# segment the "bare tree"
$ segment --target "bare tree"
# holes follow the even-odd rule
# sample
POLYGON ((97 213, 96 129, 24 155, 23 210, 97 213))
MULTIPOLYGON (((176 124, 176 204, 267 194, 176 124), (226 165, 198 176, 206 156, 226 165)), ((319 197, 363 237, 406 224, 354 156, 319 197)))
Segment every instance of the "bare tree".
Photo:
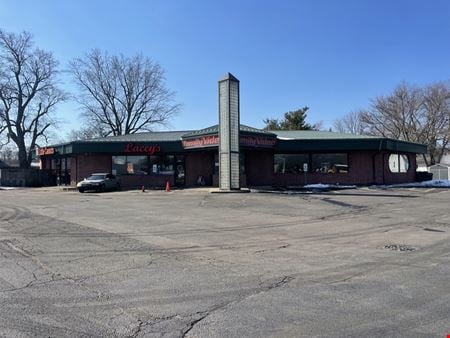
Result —
POLYGON ((132 134, 144 130, 148 131, 158 124, 164 124, 178 111, 179 106, 173 103, 174 93, 166 88, 164 74, 160 66, 149 59, 139 55, 129 58, 122 56, 112 56, 95 49, 82 58, 77 58, 71 62, 71 71, 81 91, 79 101, 85 110, 83 115, 88 123, 107 131, 107 135, 115 135, 132 134))
POLYGON ((361 113, 361 121, 370 134, 425 144, 428 148, 428 153, 423 156, 424 160, 428 166, 437 163, 441 160, 445 149, 449 143, 450 91, 448 86, 441 83, 437 83, 424 88, 419 88, 404 84, 397 87, 390 95, 383 97, 379 97, 374 100, 368 110, 361 113))
POLYGON ((313 128, 310 130, 319 131, 323 131, 324 129, 324 122, 321 120, 315 123, 311 126, 313 128))
POLYGON ((13 161, 17 160, 17 153, 16 149, 12 146, 11 145, 7 145, 0 148, 0 159, 8 161, 13 161))
POLYGON ((427 144, 428 148, 428 156, 424 158, 427 165, 435 164, 440 162, 450 142, 450 89, 447 84, 437 83, 424 88, 423 108, 425 112, 422 121, 421 136, 422 142, 427 144))
POLYGON ((12 141, 17 147, 19 163, 21 167, 28 168, 31 163, 34 150, 40 141, 46 142, 46 137, 50 127, 56 122, 52 119, 51 114, 56 104, 65 99, 64 93, 58 89, 56 77, 58 73, 57 68, 57 62, 51 53, 33 47, 32 35, 26 31, 20 34, 10 33, 0 30, 0 133, 4 132, 8 141, 12 141))
POLYGON ((364 126, 361 120, 362 111, 354 111, 347 114, 341 118, 335 120, 333 126, 336 131, 341 133, 360 134, 364 134, 364 126))
POLYGON ((2 116, 4 115, 4 110, 1 106, 1 104, 0 103, 0 151, 9 143, 8 140, 6 130, 7 130, 7 126, 5 122, 1 117, 2 116))
POLYGON ((370 133, 413 142, 420 142, 420 122, 423 118, 423 92, 420 88, 413 87, 403 83, 395 89, 392 94, 384 97, 378 97, 372 102, 372 106, 370 110, 363 113, 361 117, 362 121, 369 129, 370 133))
POLYGON ((81 140, 85 140, 97 138, 101 138, 107 136, 108 132, 107 131, 103 129, 101 125, 97 125, 99 126, 95 126, 83 127, 79 129, 74 129, 70 131, 67 135, 67 140, 70 141, 81 140))

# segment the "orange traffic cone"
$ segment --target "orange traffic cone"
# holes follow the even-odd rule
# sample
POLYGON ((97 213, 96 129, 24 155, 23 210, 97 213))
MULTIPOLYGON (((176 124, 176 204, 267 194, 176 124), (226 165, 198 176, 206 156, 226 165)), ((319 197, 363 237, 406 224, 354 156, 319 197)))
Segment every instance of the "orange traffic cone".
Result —
POLYGON ((168 192, 170 192, 170 183, 168 179, 166 182, 166 184, 165 191, 168 192))

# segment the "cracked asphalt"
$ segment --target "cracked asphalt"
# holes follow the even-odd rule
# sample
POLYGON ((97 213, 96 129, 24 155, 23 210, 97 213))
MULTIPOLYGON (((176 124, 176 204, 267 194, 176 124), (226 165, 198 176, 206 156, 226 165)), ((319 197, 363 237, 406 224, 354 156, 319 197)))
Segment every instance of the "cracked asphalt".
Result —
POLYGON ((212 194, 203 189, 175 191, 92 193, 63 192, 55 189, 0 190, 0 337, 309 337, 313 336, 352 337, 445 337, 450 331, 450 191, 446 189, 357 189, 315 194, 212 194))

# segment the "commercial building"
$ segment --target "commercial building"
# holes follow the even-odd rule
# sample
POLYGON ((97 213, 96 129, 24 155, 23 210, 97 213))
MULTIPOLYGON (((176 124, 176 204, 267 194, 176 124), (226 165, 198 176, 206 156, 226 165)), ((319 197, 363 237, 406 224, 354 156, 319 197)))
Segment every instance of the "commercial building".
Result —
MULTIPOLYGON (((415 181, 416 163, 416 154, 426 152, 426 147, 419 144, 377 137, 316 131, 266 131, 240 125, 240 178, 241 186, 291 186, 315 183, 368 185, 369 184, 390 184, 415 181)), ((219 186, 219 169, 218 148, 219 142, 218 125, 195 131, 152 132, 72 142, 39 149, 42 169, 51 169, 59 177, 61 183, 74 184, 95 172, 109 172, 119 176, 123 187, 135 188, 144 185, 148 187, 163 187, 167 180, 173 185, 180 187, 190 187, 199 185, 219 186)))
POLYGON ((316 131, 265 131, 240 124, 239 93, 239 81, 228 72, 219 82, 219 125, 195 131, 150 132, 72 142, 38 149, 42 169, 50 169, 60 183, 73 185, 94 172, 107 172, 119 176, 123 188, 149 187, 163 187, 168 180, 172 186, 189 187, 201 185, 218 186, 224 191, 254 186, 296 186, 315 183, 334 184, 353 184, 360 185, 414 182, 416 173, 416 154, 426 153, 426 147, 419 144, 377 137, 316 131))

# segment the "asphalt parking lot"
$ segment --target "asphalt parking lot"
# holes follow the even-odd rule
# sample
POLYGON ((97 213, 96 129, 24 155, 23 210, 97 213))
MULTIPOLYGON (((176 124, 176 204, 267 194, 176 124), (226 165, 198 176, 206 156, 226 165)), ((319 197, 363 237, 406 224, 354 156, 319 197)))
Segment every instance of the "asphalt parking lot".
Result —
POLYGON ((53 189, 0 190, 0 337, 72 337, 76 336, 163 337, 309 337, 313 336, 352 337, 445 337, 450 331, 450 189, 358 189, 312 194, 212 194, 204 190, 96 193, 63 192, 53 189))

